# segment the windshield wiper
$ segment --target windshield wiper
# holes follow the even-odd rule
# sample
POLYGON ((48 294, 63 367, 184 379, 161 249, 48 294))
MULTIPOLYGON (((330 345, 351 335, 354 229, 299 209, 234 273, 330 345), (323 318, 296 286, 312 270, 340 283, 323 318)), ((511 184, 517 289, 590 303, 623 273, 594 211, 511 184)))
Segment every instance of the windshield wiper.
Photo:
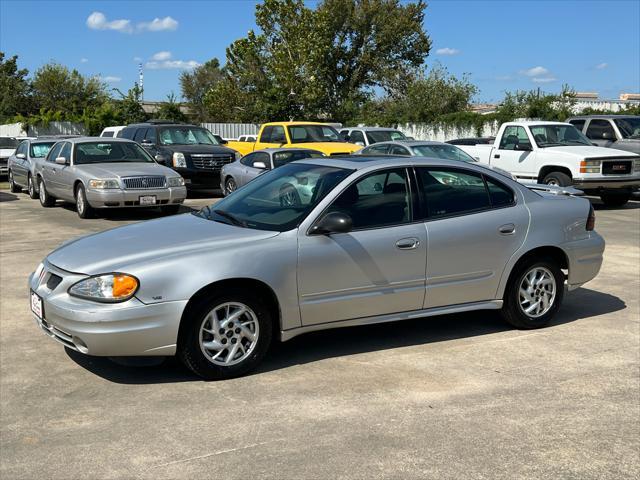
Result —
POLYGON ((238 226, 245 227, 247 226, 246 222, 227 212, 219 209, 217 209, 213 210, 213 212, 218 215, 228 219, 235 225, 238 226))

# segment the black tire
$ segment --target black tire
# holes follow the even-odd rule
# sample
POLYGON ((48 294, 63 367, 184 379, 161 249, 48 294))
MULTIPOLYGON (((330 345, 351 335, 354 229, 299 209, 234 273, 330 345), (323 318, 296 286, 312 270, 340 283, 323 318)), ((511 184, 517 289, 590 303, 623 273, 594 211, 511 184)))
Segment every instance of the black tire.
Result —
POLYGON ((571 186, 572 182, 571 177, 561 172, 554 171, 550 173, 545 176, 542 182, 543 184, 560 186, 561 187, 571 186))
POLYGON ((560 307, 563 299, 564 291, 564 275, 560 267, 554 259, 549 257, 525 259, 518 265, 511 275, 503 297, 504 303, 501 312, 502 317, 510 324, 519 329, 533 329, 547 326, 560 307), (545 269, 551 273, 555 281, 555 295, 547 311, 536 318, 525 313, 524 308, 521 303, 520 287, 526 275, 534 269, 540 268, 545 269))
POLYGON ((173 204, 175 205, 171 205, 163 206, 162 205, 161 210, 164 215, 173 215, 177 214, 180 210, 181 205, 177 204, 173 204))
POLYGON ((621 207, 625 205, 629 201, 631 197, 631 192, 625 192, 623 193, 603 193, 600 197, 603 203, 608 207, 621 207))
POLYGON ((35 183, 31 174, 29 174, 28 177, 27 184, 27 188, 28 194, 31 199, 37 199, 38 197, 38 192, 37 192, 35 187, 35 183))
MULTIPOLYGON (((199 376, 207 380, 217 380, 233 378, 243 375, 257 367, 266 354, 271 343, 273 331, 273 320, 268 308, 260 299, 241 290, 235 289, 224 289, 210 298, 205 299, 188 308, 183 318, 177 348, 177 354, 186 367, 199 376), (255 316, 259 327, 258 338, 248 356, 238 363, 227 366, 216 364, 204 355, 200 342, 200 328, 206 324, 206 318, 210 311, 216 307, 230 302, 243 304, 251 310, 255 316)), ((229 346, 222 350, 226 355, 230 355, 229 346)), ((227 333, 220 338, 226 341, 227 333)), ((234 337, 229 337, 231 342, 234 337)))
POLYGON ((234 178, 230 176, 226 179, 225 184, 224 195, 226 196, 232 193, 237 189, 237 185, 234 178))
POLYGON ((55 206, 55 198, 50 195, 47 191, 44 181, 41 177, 38 178, 39 192, 39 197, 40 203, 43 207, 48 208, 55 206))
POLYGON ((22 191, 22 188, 16 184, 13 178, 13 174, 11 170, 9 170, 8 175, 8 180, 10 188, 10 192, 13 193, 18 193, 22 191))
POLYGON ((95 209, 88 203, 84 186, 80 183, 76 188, 75 196, 76 200, 76 204, 77 212, 79 217, 84 219, 93 218, 95 215, 95 209))

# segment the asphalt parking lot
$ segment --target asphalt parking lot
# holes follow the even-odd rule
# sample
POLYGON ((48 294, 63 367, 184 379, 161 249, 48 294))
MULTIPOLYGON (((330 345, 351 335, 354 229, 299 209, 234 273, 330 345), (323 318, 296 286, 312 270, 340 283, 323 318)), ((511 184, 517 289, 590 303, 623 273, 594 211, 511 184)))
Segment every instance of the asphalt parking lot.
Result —
MULTIPOLYGON (((38 331, 28 307, 27 276, 51 249, 73 237, 160 215, 156 213, 114 212, 104 219, 80 220, 71 206, 45 209, 25 195, 0 191, 0 338, 1 478, 244 478, 536 478, 609 479, 637 478, 640 463, 640 202, 632 201, 624 209, 607 209, 596 203, 596 228, 608 241, 603 269, 595 280, 567 296, 554 325, 541 331, 512 331, 493 311, 313 333, 276 346, 257 373, 225 382, 201 382, 172 358, 161 363, 86 357, 65 349, 38 331)), ((189 199, 184 211, 210 203, 210 198, 189 199)))

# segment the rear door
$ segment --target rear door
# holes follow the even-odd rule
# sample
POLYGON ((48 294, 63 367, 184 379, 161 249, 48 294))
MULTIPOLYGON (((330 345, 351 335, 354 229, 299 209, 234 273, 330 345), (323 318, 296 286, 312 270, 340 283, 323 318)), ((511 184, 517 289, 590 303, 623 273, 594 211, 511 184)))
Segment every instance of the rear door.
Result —
POLYGON ((506 264, 525 239, 529 221, 529 213, 515 191, 492 177, 462 168, 418 167, 417 171, 420 191, 426 217, 426 227, 428 240, 425 308, 430 308, 491 300, 495 299, 498 286, 506 264))
POLYGON ((492 151, 490 160, 490 164, 503 169, 514 174, 516 177, 524 179, 532 179, 537 177, 537 171, 535 159, 535 153, 532 149, 532 142, 526 129, 521 126, 507 126, 504 131, 497 148, 492 151))
POLYGON ((11 170, 13 175, 14 181, 21 185, 26 185, 27 181, 28 161, 28 153, 29 141, 23 141, 18 146, 11 158, 11 170), (24 155, 24 158, 18 158, 19 153, 20 154, 24 155))

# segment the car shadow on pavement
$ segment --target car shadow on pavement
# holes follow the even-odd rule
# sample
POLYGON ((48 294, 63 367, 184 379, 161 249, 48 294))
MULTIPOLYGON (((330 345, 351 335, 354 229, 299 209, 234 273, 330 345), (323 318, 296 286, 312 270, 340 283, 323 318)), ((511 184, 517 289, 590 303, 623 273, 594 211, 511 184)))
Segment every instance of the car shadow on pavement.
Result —
MULTIPOLYGON (((503 332, 512 329, 502 319, 497 311, 479 311, 466 313, 421 318, 382 324, 319 331, 299 336, 287 342, 275 344, 260 367, 249 376, 330 358, 474 337, 503 332)), ((122 384, 148 384, 199 381, 198 377, 192 374, 175 358, 132 357, 115 359, 87 356, 66 348, 67 355, 80 366, 109 381, 122 384)), ((587 289, 581 288, 565 297, 565 303, 548 329, 579 320, 615 312, 626 308, 624 301, 615 296, 587 289)))
MULTIPOLYGON (((97 211, 96 218, 111 221, 130 221, 128 220, 139 221, 148 220, 166 217, 171 215, 163 213, 159 208, 110 208, 97 211)), ((199 210, 182 204, 179 211, 175 214, 190 213, 199 210)), ((75 204, 64 202, 57 205, 69 211, 76 212, 76 208, 75 204)))
POLYGON ((5 202, 14 201, 18 200, 18 196, 14 194, 0 191, 0 202, 5 202))

